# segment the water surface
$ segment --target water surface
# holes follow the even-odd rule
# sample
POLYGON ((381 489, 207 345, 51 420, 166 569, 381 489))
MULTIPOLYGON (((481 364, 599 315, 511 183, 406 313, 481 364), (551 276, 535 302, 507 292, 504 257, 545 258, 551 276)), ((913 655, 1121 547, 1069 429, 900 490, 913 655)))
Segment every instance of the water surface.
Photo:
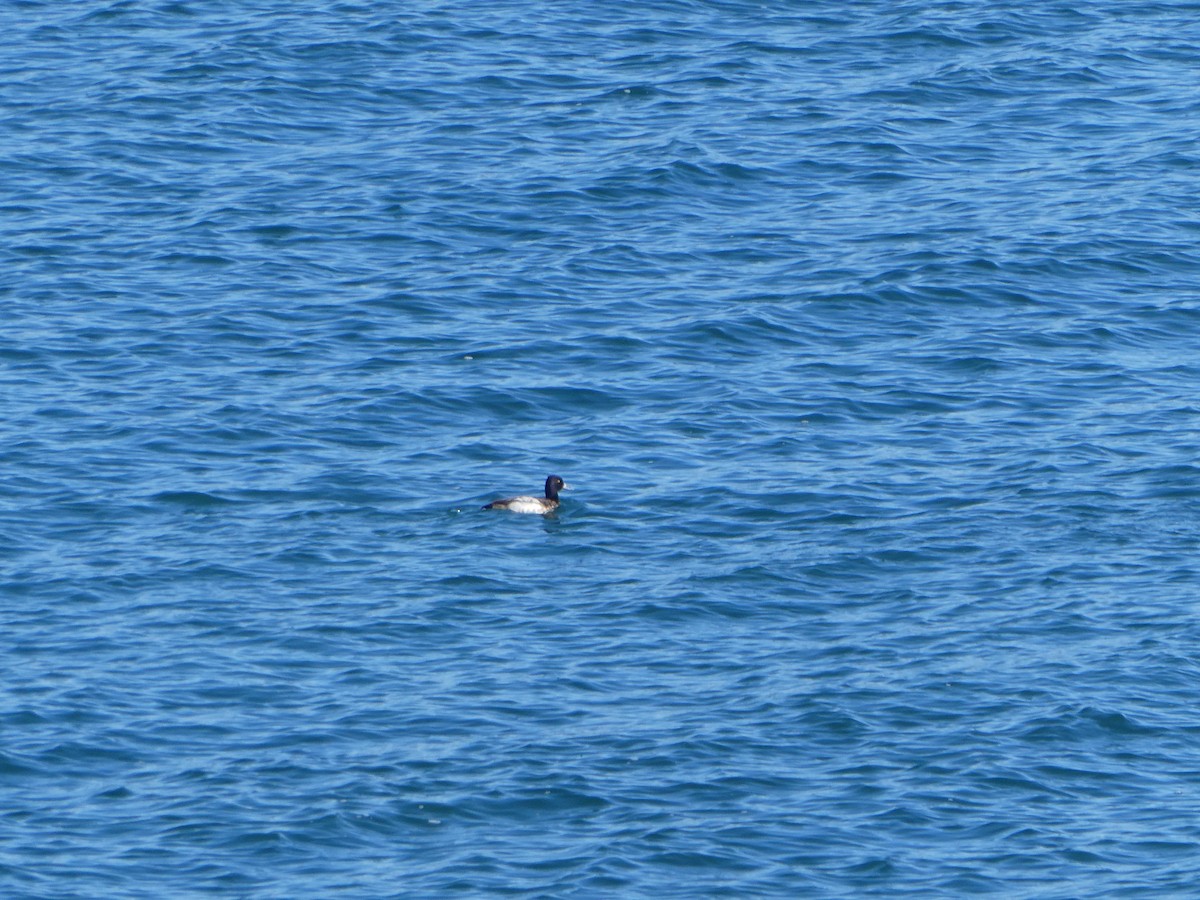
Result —
POLYGON ((0 414, 0 672, 0 887, 6 897, 278 896, 1187 897, 1200 877, 1197 770, 1198 350, 1197 9, 1194 3, 814 2, 675 0, 638 4, 166 2, 21 2, 1 9, 0 414), (552 471, 576 486, 553 518, 482 513, 484 501, 537 488, 552 471))

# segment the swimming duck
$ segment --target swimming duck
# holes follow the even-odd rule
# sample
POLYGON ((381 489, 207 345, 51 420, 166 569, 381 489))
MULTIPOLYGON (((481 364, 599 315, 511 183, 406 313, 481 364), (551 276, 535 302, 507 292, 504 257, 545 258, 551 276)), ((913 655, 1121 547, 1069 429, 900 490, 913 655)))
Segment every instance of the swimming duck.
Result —
POLYGON ((558 494, 560 490, 569 490, 570 486, 565 483, 562 478, 556 475, 549 475, 545 483, 545 498, 539 498, 528 496, 521 496, 496 500, 482 507, 482 509, 501 509, 519 513, 528 513, 543 514, 551 512, 558 508, 559 504, 558 494))

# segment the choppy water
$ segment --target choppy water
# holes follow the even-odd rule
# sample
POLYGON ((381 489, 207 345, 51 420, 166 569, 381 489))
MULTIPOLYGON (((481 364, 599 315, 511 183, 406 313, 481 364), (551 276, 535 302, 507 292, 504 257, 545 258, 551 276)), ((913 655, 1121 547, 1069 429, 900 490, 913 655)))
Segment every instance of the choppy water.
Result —
POLYGON ((602 4, 14 0, 0 7, 0 311, 0 622, 0 894, 24 898, 186 896, 852 896, 1157 897, 1191 894, 1200 879, 1200 627, 1197 620, 1200 163, 1200 5, 1183 2, 770 2, 695 0, 602 4), (553 471, 577 487, 554 518, 481 513, 483 501, 536 488, 553 471))

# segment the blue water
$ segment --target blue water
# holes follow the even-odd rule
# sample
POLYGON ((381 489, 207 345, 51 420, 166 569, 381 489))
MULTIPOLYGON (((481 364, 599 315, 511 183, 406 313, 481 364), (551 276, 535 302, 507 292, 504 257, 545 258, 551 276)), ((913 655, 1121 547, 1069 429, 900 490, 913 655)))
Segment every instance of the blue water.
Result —
POLYGON ((643 4, 221 0, 13 0, 0 6, 0 634, 0 895, 11 898, 230 897, 1192 897, 1200 880, 1200 461, 1200 67, 1200 5, 1175 0, 1051 2, 659 0, 643 4), (551 472, 575 485, 554 517, 481 512, 488 499, 537 490, 551 472))

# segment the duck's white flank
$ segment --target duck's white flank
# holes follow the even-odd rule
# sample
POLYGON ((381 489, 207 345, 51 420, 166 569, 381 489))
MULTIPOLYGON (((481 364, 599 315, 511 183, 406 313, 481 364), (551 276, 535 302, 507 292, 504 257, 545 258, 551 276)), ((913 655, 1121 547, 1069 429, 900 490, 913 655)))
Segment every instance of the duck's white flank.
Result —
POLYGON ((521 513, 531 513, 542 514, 548 512, 551 508, 543 499, 525 496, 513 498, 504 502, 504 508, 512 512, 521 513))

